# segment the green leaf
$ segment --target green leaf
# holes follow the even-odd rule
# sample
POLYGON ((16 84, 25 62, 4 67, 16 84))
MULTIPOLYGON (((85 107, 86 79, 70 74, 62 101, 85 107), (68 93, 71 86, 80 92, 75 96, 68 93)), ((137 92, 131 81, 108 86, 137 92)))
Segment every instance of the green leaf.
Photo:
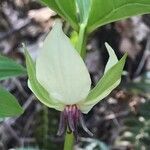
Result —
POLYGON ((36 75, 37 79, 42 86, 47 90, 49 94, 60 102, 67 105, 71 104, 75 104, 80 101, 84 100, 85 98, 88 94, 90 90, 91 85, 91 81, 90 76, 84 62, 83 61, 79 54, 74 48, 71 43, 69 38, 63 33, 62 29, 62 25, 60 21, 54 25, 54 26, 52 30, 45 40, 42 50, 40 52, 36 62, 36 75))
POLYGON ((21 107, 18 103, 15 97, 7 91, 4 89, 0 87, 0 115, 1 119, 3 117, 8 117, 15 116, 19 115, 23 113, 23 111, 21 107))
POLYGON ((6 79, 12 77, 20 76, 21 75, 25 75, 26 73, 26 69, 19 64, 18 64, 13 60, 11 59, 0 55, 0 80, 6 79))
POLYGON ((78 30, 78 24, 76 10, 76 5, 75 0, 67 1, 69 0, 40 0, 42 1, 48 6, 56 12, 67 21, 70 23, 75 30, 78 30))
POLYGON ((62 110, 64 108, 62 108, 60 103, 58 108, 57 103, 55 103, 53 99, 52 99, 48 93, 39 83, 36 78, 36 74, 35 65, 33 61, 26 48, 24 48, 25 50, 26 63, 28 75, 29 80, 28 81, 28 85, 31 90, 36 96, 39 100, 40 101, 47 106, 51 108, 54 108, 58 110, 62 110))
POLYGON ((92 3, 91 10, 88 22, 88 32, 91 32, 98 27, 99 27, 108 23, 110 23, 118 20, 127 18, 132 16, 149 13, 150 11, 150 1, 148 0, 92 0, 92 3))
POLYGON ((123 69, 127 55, 126 53, 116 64, 116 61, 117 57, 113 55, 116 54, 112 52, 112 50, 108 44, 107 45, 107 46, 109 54, 111 54, 110 56, 107 64, 106 67, 107 68, 103 76, 99 81, 95 87, 91 90, 88 96, 84 102, 79 104, 80 108, 81 109, 83 113, 88 113, 92 108, 97 103, 108 95, 109 95, 112 90, 118 86, 121 80, 121 77, 123 69), (110 62, 112 62, 112 65, 110 69, 110 66, 110 62), (114 63, 113 61, 114 59, 114 63))

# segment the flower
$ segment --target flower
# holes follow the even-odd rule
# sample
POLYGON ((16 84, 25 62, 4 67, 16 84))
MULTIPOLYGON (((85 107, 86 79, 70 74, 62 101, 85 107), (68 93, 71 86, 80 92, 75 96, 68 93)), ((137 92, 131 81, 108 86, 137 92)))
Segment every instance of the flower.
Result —
POLYGON ((43 48, 40 51, 35 64, 31 58, 27 50, 25 50, 27 70, 29 79, 28 84, 29 87, 39 100, 47 106, 56 110, 61 111, 60 122, 58 131, 58 135, 62 135, 67 128, 77 136, 77 129, 79 122, 82 127, 88 134, 92 135, 85 125, 82 113, 88 113, 92 108, 96 104, 105 97, 120 83, 122 71, 125 63, 126 55, 125 55, 118 61, 117 57, 111 47, 107 43, 106 45, 108 52, 110 56, 104 72, 104 75, 94 88, 91 91, 91 81, 89 73, 87 69, 83 60, 75 49, 70 42, 69 38, 63 33, 62 29, 62 25, 60 21, 57 21, 54 26, 50 33, 44 42, 43 48))

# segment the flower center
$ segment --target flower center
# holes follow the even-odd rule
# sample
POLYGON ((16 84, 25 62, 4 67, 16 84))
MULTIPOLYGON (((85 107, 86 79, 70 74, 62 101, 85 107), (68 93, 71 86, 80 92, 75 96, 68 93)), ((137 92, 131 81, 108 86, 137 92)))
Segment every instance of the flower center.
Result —
POLYGON ((78 133, 78 126, 81 125, 81 126, 84 130, 86 132, 90 135, 92 136, 93 135, 87 128, 84 121, 83 116, 81 112, 78 108, 77 105, 67 105, 64 110, 65 111, 61 112, 60 117, 59 129, 58 130, 57 135, 59 135, 59 136, 63 134, 67 128, 68 133, 69 132, 73 132, 76 137, 77 137, 78 133))

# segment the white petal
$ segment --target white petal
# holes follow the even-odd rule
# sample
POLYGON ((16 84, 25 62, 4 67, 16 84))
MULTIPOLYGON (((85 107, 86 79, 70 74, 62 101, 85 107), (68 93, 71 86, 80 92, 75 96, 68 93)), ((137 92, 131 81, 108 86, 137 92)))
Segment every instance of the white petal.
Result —
POLYGON ((42 86, 47 90, 50 95, 59 101, 67 105, 74 104, 85 99, 90 91, 91 81, 89 74, 85 65, 82 59, 78 53, 73 47, 70 42, 69 38, 64 34, 62 30, 62 26, 60 22, 57 22, 50 33, 47 37, 44 43, 44 45, 41 51, 40 52, 36 62, 36 73, 37 79, 42 86))

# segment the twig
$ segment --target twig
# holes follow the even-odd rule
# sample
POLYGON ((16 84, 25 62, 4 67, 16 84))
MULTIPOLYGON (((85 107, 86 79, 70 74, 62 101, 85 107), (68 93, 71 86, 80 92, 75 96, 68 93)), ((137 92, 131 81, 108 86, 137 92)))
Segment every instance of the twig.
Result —
POLYGON ((23 88, 21 83, 20 82, 17 78, 13 78, 12 80, 13 82, 16 86, 20 92, 24 97, 28 97, 28 95, 23 88))
POLYGON ((16 139, 20 146, 21 144, 21 142, 19 137, 10 125, 5 122, 2 124, 6 129, 7 127, 7 132, 8 130, 11 136, 12 134, 12 137, 16 139))
POLYGON ((124 112, 116 113, 115 115, 115 113, 108 115, 103 118, 105 120, 114 120, 112 119, 123 117, 128 115, 129 113, 129 111, 122 111, 124 112))
POLYGON ((32 23, 32 21, 31 20, 27 20, 27 22, 23 25, 20 27, 16 29, 12 29, 7 32, 1 36, 0 37, 0 41, 4 40, 13 35, 20 32, 21 30, 31 25, 32 23))
POLYGON ((137 70, 136 70, 134 75, 135 77, 139 75, 144 66, 145 63, 147 59, 150 54, 150 33, 147 40, 147 42, 146 47, 144 53, 138 66, 137 70))

